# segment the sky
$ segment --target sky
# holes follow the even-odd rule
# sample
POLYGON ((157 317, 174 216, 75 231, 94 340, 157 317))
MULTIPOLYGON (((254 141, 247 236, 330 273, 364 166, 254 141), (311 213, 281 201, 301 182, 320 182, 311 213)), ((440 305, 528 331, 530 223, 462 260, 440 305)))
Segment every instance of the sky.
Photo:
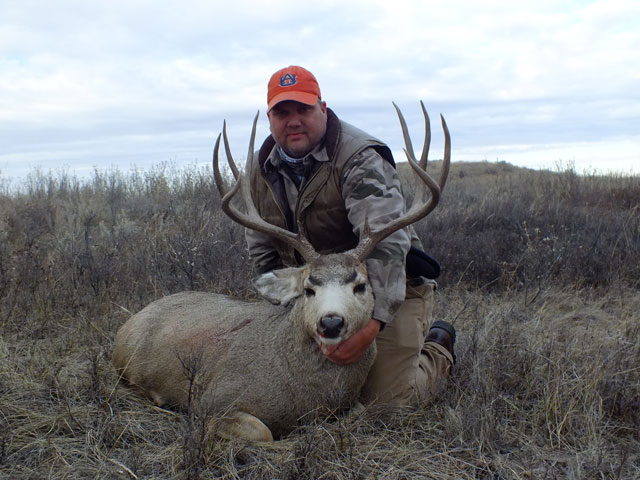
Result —
POLYGON ((396 102, 405 115, 415 144, 421 144, 424 127, 419 102, 423 100, 432 117, 432 158, 442 158, 443 138, 437 115, 443 114, 451 132, 453 161, 502 161, 532 168, 575 168, 577 172, 640 174, 640 2, 636 0, 433 1, 429 0, 280 1, 154 0, 66 1, 2 0, 0 4, 0 182, 20 183, 35 172, 69 173, 80 177, 91 176, 95 170, 145 171, 168 163, 179 168, 210 165, 212 147, 225 119, 234 156, 240 163, 246 158, 252 119, 259 110, 258 140, 269 134, 266 112, 266 83, 273 72, 289 64, 302 65, 314 73, 320 84, 324 101, 342 118, 388 143, 399 160, 402 156, 403 140, 392 102, 396 102))

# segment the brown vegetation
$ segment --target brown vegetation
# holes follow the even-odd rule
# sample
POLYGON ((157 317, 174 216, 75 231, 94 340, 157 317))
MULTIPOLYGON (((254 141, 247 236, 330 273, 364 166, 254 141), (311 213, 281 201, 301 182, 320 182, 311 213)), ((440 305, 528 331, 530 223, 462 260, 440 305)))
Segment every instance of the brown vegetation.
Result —
POLYGON ((443 263, 435 316, 454 323, 459 332, 458 361, 452 382, 433 403, 414 411, 393 412, 370 409, 357 418, 336 417, 306 425, 273 446, 249 446, 228 441, 208 444, 196 397, 186 412, 165 411, 120 385, 109 359, 115 330, 133 313, 160 296, 184 290, 216 291, 245 298, 255 295, 249 286, 252 274, 243 245, 242 231, 222 214, 210 171, 158 169, 144 174, 96 173, 87 182, 66 175, 36 174, 15 193, 0 195, 0 478, 219 478, 340 479, 381 478, 488 479, 632 479, 640 477, 640 177, 577 175, 572 169, 556 172, 522 170, 503 163, 454 164, 440 206, 417 229, 429 252, 443 263))

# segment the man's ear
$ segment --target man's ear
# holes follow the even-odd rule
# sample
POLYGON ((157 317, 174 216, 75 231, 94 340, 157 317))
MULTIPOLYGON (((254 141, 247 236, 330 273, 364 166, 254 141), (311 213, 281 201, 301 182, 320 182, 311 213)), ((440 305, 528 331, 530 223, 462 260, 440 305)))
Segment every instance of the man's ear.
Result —
POLYGON ((304 267, 290 267, 269 272, 261 275, 254 279, 253 283, 255 287, 262 296, 270 302, 277 305, 286 305, 302 294, 302 276, 304 267))

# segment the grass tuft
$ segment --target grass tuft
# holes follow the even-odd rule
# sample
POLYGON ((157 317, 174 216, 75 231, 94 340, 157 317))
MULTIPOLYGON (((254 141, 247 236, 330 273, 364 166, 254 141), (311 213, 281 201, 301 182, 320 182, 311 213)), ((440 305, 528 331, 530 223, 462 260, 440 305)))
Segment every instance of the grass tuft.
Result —
MULTIPOLYGON (((161 409, 121 385, 109 359, 115 331, 134 312, 163 295, 189 289, 211 291, 247 298, 254 296, 242 230, 223 216, 209 170, 158 168, 146 173, 95 172, 90 180, 36 172, 16 192, 0 194, 0 478, 227 479, 574 479, 640 479, 640 220, 640 177, 578 175, 570 168, 554 172, 519 169, 505 163, 454 164, 440 206, 416 228, 428 252, 443 263, 434 317, 452 322, 458 331, 457 364, 449 384, 432 402, 417 409, 390 411, 371 407, 354 416, 331 415, 303 426, 274 445, 251 445, 207 439, 206 413, 199 407, 197 390, 186 413, 161 409)), ((185 375, 196 378, 197 359, 184 359, 185 375)), ((399 171, 410 198, 413 187, 402 164, 399 171)))

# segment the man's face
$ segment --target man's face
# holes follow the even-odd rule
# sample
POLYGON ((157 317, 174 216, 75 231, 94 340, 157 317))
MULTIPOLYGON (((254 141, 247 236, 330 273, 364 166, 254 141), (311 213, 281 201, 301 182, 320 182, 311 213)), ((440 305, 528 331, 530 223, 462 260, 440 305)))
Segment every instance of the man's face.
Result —
POLYGON ((313 105, 309 105, 294 101, 288 100, 276 104, 267 114, 269 119, 271 132, 277 144, 289 155, 295 158, 301 158, 307 154, 320 143, 325 134, 327 125, 327 111, 325 102, 319 102, 313 105))

